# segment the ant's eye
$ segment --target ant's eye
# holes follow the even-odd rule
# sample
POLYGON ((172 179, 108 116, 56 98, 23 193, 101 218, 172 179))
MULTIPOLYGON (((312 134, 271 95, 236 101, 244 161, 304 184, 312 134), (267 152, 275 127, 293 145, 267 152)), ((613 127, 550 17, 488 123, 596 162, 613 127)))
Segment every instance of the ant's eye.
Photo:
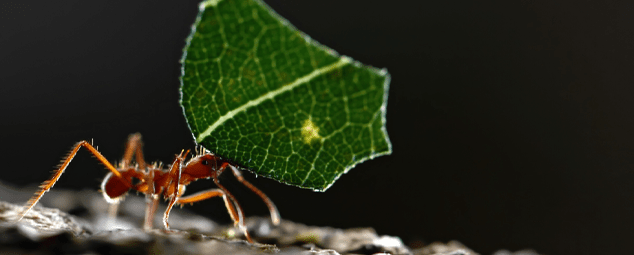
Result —
POLYGON ((204 165, 208 165, 210 163, 206 160, 202 160, 204 161, 200 162, 204 165))

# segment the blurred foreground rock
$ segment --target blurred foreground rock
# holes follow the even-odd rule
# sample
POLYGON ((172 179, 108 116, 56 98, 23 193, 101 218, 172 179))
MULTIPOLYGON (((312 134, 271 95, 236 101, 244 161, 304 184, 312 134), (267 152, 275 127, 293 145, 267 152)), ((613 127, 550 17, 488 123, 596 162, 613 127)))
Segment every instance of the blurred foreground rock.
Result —
MULTIPOLYGON (((283 220, 279 226, 273 226, 268 218, 252 217, 245 220, 253 239, 259 244, 251 244, 245 241, 238 229, 231 226, 220 225, 204 217, 189 213, 185 210, 173 210, 170 216, 170 224, 175 231, 163 232, 161 219, 164 208, 158 207, 154 225, 161 227, 150 231, 143 231, 139 226, 144 217, 145 203, 144 198, 130 196, 119 206, 116 220, 108 216, 109 206, 100 194, 94 191, 75 192, 55 190, 46 195, 40 203, 19 222, 15 222, 23 204, 31 194, 18 191, 0 185, 0 198, 14 203, 0 201, 0 254, 256 254, 365 254, 472 255, 477 254, 454 240, 446 244, 436 243, 415 249, 405 246, 398 237, 380 236, 371 228, 339 229, 328 227, 314 227, 283 220), (63 213, 60 209, 74 214, 63 213), (52 209, 41 206, 46 206, 59 209, 52 209)), ((530 255, 537 253, 516 253, 530 255)))

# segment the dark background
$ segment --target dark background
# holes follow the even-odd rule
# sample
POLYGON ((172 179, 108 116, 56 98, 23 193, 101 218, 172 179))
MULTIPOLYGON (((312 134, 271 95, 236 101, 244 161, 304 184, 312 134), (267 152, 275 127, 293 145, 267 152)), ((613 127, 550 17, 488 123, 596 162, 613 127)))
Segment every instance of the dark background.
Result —
MULTIPOLYGON (((393 145, 393 155, 365 162, 346 174, 324 194, 280 184, 270 180, 247 175, 276 202, 284 218, 312 225, 331 225, 339 228, 372 226, 381 234, 400 236, 407 243, 458 240, 484 255, 502 248, 513 250, 532 248, 547 254, 612 254, 625 251, 625 244, 634 240, 634 102, 633 98, 634 2, 598 1, 415 1, 406 2, 319 0, 285 1, 266 1, 280 14, 316 40, 363 63, 386 68, 392 74, 386 126, 393 145)), ((0 131, 1 181, 20 186, 38 183, 50 177, 49 172, 76 141, 93 138, 105 156, 114 161, 120 159, 127 135, 136 131, 144 135, 146 159, 170 162, 179 150, 195 148, 178 103, 181 52, 197 11, 197 1, 6 1, 0 3, 0 131)), ((80 152, 55 188, 97 189, 105 171, 87 152, 80 152)), ((265 205, 239 185, 231 184, 249 215, 266 215, 265 205)), ((224 222, 229 221, 221 201, 205 201, 189 208, 224 222)), ((191 189, 210 187, 207 181, 191 189)))

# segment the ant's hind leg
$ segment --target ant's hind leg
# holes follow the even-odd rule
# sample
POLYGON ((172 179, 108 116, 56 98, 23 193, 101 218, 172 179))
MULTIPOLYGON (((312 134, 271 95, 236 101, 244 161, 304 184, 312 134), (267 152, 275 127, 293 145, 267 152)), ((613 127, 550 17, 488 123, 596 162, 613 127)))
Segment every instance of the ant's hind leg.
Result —
POLYGON ((263 193, 263 192, 247 181, 245 180, 238 169, 231 165, 229 165, 233 173, 240 182, 244 185, 250 189, 255 193, 264 201, 267 206, 269 210, 271 215, 272 223, 277 226, 280 222, 280 215, 275 205, 270 198, 263 193))
POLYGON ((56 170, 51 178, 45 181, 40 185, 40 189, 34 195, 25 205, 26 209, 23 210, 18 217, 19 222, 35 205, 47 191, 51 189, 61 176, 64 172, 67 167, 75 156, 79 149, 83 147, 90 151, 103 165, 117 177, 123 180, 123 184, 130 188, 132 185, 126 181, 122 174, 94 147, 89 142, 85 141, 81 141, 75 145, 63 162, 59 166, 58 170, 56 170))
POLYGON ((139 166, 139 168, 145 170, 146 166, 145 161, 143 157, 143 153, 142 149, 143 145, 141 138, 141 133, 134 133, 129 136, 122 162, 122 168, 126 168, 130 166, 133 156, 136 156, 136 162, 139 166))

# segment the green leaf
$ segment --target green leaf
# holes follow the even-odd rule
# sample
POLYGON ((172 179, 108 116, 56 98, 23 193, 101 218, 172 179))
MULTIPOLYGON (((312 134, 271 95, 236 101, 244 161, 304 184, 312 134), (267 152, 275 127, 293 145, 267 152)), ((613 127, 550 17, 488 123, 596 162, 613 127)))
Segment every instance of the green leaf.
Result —
POLYGON ((391 153, 391 146, 385 127, 385 116, 389 79, 388 71, 365 66, 316 42, 295 28, 262 2, 253 0, 210 0, 200 3, 200 11, 187 42, 182 60, 181 102, 187 121, 196 141, 215 153, 259 174, 292 185, 324 191, 339 177, 357 164, 374 157, 391 153))

